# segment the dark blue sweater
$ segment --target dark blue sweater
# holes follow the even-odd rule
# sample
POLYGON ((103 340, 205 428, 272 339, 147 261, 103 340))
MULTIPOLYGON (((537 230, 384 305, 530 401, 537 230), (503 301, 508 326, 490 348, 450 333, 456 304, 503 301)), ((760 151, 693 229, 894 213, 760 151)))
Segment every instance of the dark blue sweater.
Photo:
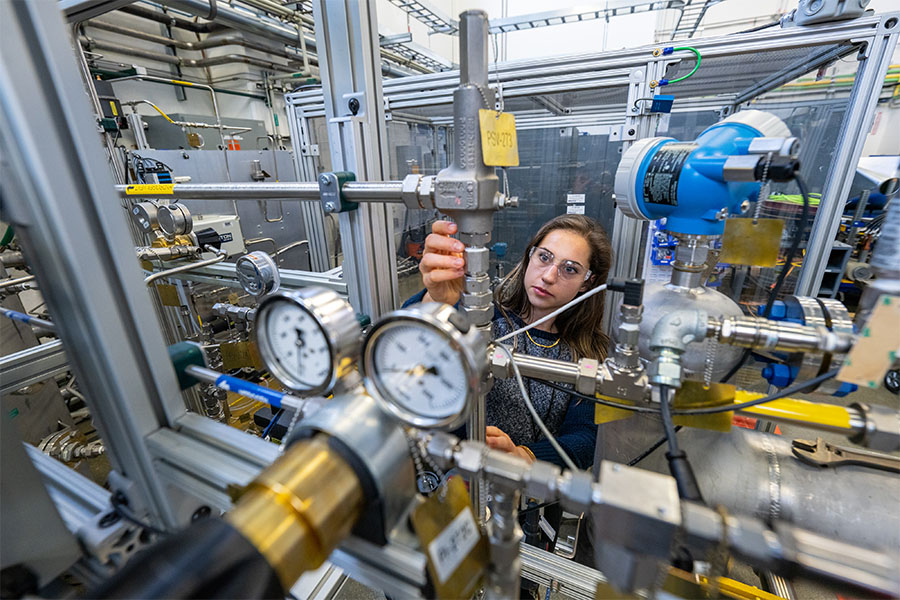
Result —
MULTIPOLYGON (((530 399, 547 427, 576 465, 584 470, 593 463, 597 431, 594 421, 594 405, 553 389, 536 380, 525 379, 530 399)), ((550 443, 541 433, 526 406, 515 378, 496 380, 486 399, 486 424, 497 427, 507 433, 515 444, 528 447, 537 458, 564 467, 564 463, 550 443)), ((573 360, 569 346, 555 334, 532 328, 528 335, 521 333, 505 343, 515 351, 538 357, 567 361, 573 360)), ((492 332, 495 339, 526 325, 517 315, 509 314, 509 320, 495 307, 492 332)), ((425 294, 424 289, 403 303, 404 307, 421 302, 425 294)), ((457 435, 465 435, 464 427, 457 435)))

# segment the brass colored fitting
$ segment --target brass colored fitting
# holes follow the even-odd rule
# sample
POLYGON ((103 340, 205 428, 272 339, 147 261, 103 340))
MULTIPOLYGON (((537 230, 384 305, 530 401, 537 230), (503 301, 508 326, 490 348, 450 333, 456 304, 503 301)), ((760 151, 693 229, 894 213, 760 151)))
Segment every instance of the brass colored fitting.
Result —
POLYGON ((360 482, 353 469, 328 444, 328 436, 319 435, 308 440, 302 440, 289 447, 282 456, 250 483, 233 510, 225 515, 225 519, 243 534, 259 551, 275 570, 284 589, 289 590, 303 572, 319 567, 336 547, 348 534, 361 513, 364 498, 360 482))

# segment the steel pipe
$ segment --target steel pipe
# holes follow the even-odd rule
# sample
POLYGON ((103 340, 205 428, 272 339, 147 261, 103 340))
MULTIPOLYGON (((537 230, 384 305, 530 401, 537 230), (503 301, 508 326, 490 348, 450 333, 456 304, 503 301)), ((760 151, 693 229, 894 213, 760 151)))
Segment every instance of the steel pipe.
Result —
MULTIPOLYGON (((162 196, 170 196, 180 199, 222 199, 245 200, 287 199, 318 201, 320 197, 318 182, 261 182, 253 183, 173 184, 172 194, 162 194, 157 190, 144 191, 140 186, 130 185, 117 185, 116 189, 122 198, 158 198, 162 196)), ((401 202, 402 181, 388 181, 386 182, 347 182, 342 189, 344 197, 355 202, 401 202)))
POLYGON ((150 275, 144 279, 144 283, 148 286, 155 281, 162 278, 202 267, 213 265, 223 261, 226 257, 225 252, 219 251, 220 253, 216 257, 197 262, 187 264, 176 267, 155 273, 150 275))
POLYGON ((29 275, 23 277, 12 279, 8 279, 0 283, 0 289, 1 289, 30 282, 37 278, 33 275, 29 275))

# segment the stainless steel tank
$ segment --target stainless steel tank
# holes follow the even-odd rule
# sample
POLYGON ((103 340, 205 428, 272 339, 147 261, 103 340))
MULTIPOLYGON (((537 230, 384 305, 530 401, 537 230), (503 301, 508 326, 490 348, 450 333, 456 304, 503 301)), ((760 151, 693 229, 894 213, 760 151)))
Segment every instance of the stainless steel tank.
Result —
MULTIPOLYGON (((685 309, 702 309, 711 317, 742 316, 742 311, 738 304, 720 292, 703 286, 689 287, 679 286, 672 283, 650 283, 645 286, 643 319, 641 325, 639 346, 641 357, 649 360, 653 358, 648 345, 653 328, 661 317, 673 311, 685 309)), ((682 364, 688 378, 702 381, 709 344, 715 344, 712 377, 712 381, 717 381, 727 373, 739 360, 743 350, 739 348, 717 344, 709 339, 702 342, 690 344, 682 357, 682 364)))

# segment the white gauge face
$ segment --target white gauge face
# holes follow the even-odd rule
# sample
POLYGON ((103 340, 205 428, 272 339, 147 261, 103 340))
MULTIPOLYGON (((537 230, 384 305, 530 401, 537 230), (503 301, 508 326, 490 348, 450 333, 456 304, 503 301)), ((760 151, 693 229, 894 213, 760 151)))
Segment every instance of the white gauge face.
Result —
POLYGON ((272 371, 285 384, 298 391, 319 389, 327 385, 332 377, 333 367, 331 347, 325 333, 312 315, 300 305, 290 301, 279 301, 270 306, 264 325, 272 371))
POLYGON ((387 400, 394 403, 404 411, 434 422, 454 417, 465 411, 468 389, 468 379, 463 360, 448 338, 430 327, 412 323, 394 325, 375 338, 371 356, 371 367, 380 392, 387 400))

